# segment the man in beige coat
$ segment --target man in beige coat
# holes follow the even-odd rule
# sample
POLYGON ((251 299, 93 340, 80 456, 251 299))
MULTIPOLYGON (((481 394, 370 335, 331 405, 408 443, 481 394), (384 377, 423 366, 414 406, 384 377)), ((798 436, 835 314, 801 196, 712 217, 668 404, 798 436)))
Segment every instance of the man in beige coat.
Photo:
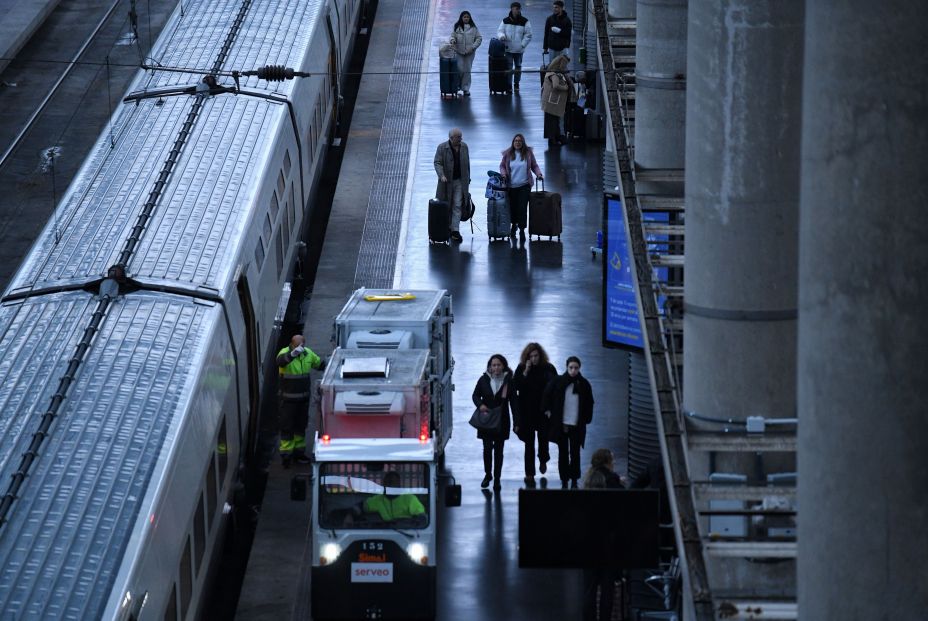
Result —
POLYGON ((449 140, 440 144, 437 149, 434 158, 434 165, 438 180, 435 198, 449 202, 451 209, 451 240, 460 243, 463 239, 459 231, 462 209, 465 200, 470 200, 469 185, 471 179, 468 146, 462 139, 462 131, 458 128, 454 128, 449 131, 449 140))

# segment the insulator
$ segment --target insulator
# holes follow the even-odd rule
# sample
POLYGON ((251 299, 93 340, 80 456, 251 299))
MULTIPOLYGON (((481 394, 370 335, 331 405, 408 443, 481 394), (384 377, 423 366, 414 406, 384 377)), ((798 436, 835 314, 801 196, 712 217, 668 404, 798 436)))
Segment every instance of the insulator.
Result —
POLYGON ((294 75, 294 69, 280 65, 269 65, 262 68, 258 69, 257 74, 259 78, 269 81, 282 81, 288 79, 293 79, 294 75))

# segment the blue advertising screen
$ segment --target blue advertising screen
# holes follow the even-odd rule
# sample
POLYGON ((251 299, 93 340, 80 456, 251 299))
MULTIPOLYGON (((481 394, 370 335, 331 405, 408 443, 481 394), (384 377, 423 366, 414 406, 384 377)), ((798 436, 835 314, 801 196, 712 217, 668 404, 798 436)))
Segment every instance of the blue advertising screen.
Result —
POLYGON ((603 333, 603 344, 609 346, 642 348, 642 334, 634 285, 630 247, 624 224, 621 201, 616 198, 606 197, 606 232, 603 251, 604 266, 603 333))
MULTIPOLYGON (((642 331, 634 287, 632 253, 624 223, 621 202, 618 198, 606 197, 606 231, 604 253, 603 345, 627 348, 643 348, 642 331)), ((649 235, 647 239, 649 254, 667 253, 668 236, 664 235, 649 235)), ((645 221, 669 222, 669 213, 647 213, 642 215, 645 221)), ((667 268, 656 268, 653 279, 666 282, 668 277, 667 268)), ((664 295, 658 298, 658 311, 663 313, 664 295)))

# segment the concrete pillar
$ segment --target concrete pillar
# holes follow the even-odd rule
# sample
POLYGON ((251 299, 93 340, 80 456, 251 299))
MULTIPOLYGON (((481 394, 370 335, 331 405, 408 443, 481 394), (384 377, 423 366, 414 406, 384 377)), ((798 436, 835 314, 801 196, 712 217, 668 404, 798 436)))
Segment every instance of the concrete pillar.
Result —
POLYGON ((637 0, 637 11, 635 158, 636 163, 642 167, 656 169, 683 169, 685 151, 684 147, 686 106, 687 0, 637 0))
POLYGON ((684 346, 684 408, 707 416, 741 418, 751 415, 790 417, 795 414, 797 266, 803 7, 803 0, 707 0, 690 4, 688 33, 686 133, 686 218, 684 346))
POLYGON ((807 6, 803 104, 798 375, 799 435, 799 605, 802 619, 924 619, 928 608, 928 380, 926 317, 928 313, 928 91, 928 3, 903 0, 830 2, 810 0, 807 6))

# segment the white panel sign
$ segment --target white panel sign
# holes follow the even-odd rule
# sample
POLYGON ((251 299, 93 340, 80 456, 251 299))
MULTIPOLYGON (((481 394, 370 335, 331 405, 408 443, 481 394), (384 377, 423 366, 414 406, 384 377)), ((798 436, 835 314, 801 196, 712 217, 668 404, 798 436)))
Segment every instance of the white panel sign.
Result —
POLYGON ((370 582, 393 583, 393 563, 351 563, 351 582, 370 582))

